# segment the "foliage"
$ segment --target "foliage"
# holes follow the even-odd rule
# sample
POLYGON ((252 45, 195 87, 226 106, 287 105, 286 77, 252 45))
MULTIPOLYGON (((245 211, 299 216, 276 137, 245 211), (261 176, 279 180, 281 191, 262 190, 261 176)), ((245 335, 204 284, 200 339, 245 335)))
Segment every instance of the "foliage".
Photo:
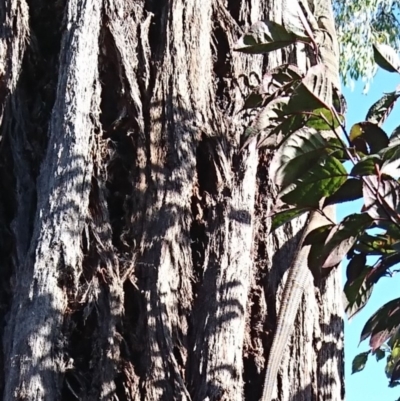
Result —
POLYGON ((341 52, 340 65, 341 76, 345 84, 349 84, 353 80, 358 80, 361 76, 369 83, 376 72, 376 66, 373 59, 373 53, 372 44, 377 43, 388 44, 397 49, 400 49, 400 22, 398 18, 399 14, 399 2, 392 0, 345 0, 341 1, 335 0, 333 4, 341 52), (357 53, 357 57, 353 56, 357 53))
MULTIPOLYGON (((267 147, 275 149, 269 174, 280 189, 279 195, 283 204, 272 217, 272 229, 276 229, 292 219, 312 210, 324 214, 323 208, 328 205, 360 199, 364 202, 360 211, 349 215, 336 224, 332 223, 314 230, 305 238, 305 243, 310 244, 309 265, 314 275, 327 274, 347 257, 347 281, 344 287, 346 301, 345 310, 350 318, 356 315, 366 304, 376 283, 384 276, 390 276, 400 261, 400 132, 400 125, 389 137, 381 127, 393 108, 400 95, 398 90, 383 95, 381 99, 371 106, 364 121, 357 123, 347 133, 344 122, 345 101, 330 81, 323 64, 315 64, 304 75, 293 65, 282 65, 264 74, 261 85, 246 100, 245 107, 258 109, 258 114, 243 140, 243 148, 254 141, 257 147, 267 147), (377 262, 372 265, 368 264, 368 256, 377 256, 377 262)), ((353 362, 353 372, 361 371, 372 353, 378 360, 386 357, 386 372, 391 386, 400 384, 400 297, 384 305, 367 321, 361 334, 361 341, 369 339, 370 351, 358 355, 353 362)), ((261 40, 259 36, 251 38, 253 30, 246 33, 246 50, 243 45, 243 38, 239 41, 238 48, 249 53, 263 53, 285 46, 290 39, 290 32, 285 32, 285 40, 275 42, 275 28, 269 24, 269 32, 261 40)), ((389 72, 400 73, 400 61, 395 51, 387 45, 376 44, 373 48, 374 59, 377 65, 389 72)), ((265 21, 257 24, 259 29, 265 21)), ((278 26, 279 32, 283 32, 283 28, 278 26)))

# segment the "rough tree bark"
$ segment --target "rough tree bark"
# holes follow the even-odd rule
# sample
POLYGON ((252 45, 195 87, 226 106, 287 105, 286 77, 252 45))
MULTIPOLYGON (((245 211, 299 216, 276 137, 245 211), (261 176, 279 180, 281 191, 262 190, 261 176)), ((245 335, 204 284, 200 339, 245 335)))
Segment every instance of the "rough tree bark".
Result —
MULTIPOLYGON (((243 29, 273 11, 278 17, 280 1, 244 0, 231 1, 213 0, 4 0, 0 5, 0 94, 1 128, 0 159, 0 231, 2 347, 0 386, 3 401, 18 400, 259 400, 265 363, 272 339, 283 273, 289 264, 299 226, 268 236, 269 215, 276 194, 267 177, 270 155, 253 147, 239 155, 240 137, 250 117, 240 111, 246 90, 240 77, 279 63, 280 53, 268 59, 234 53, 232 48, 243 29)), ((285 357, 279 387, 280 400, 342 400, 342 371, 340 281, 334 273, 315 290, 307 292, 290 349, 285 357)))

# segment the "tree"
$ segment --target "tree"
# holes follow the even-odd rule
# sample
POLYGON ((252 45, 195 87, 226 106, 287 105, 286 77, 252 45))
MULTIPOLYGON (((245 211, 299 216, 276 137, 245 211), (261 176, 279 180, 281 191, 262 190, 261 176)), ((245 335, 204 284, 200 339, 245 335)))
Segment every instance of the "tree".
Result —
MULTIPOLYGON (((274 329, 283 272, 288 268, 296 245, 294 237, 302 222, 268 236, 276 191, 268 178, 270 153, 252 147, 240 153, 240 138, 252 117, 241 111, 246 91, 241 79, 281 63, 285 53, 264 58, 239 54, 232 50, 244 27, 264 17, 282 18, 281 2, 267 4, 252 0, 229 2, 202 0, 169 1, 75 0, 48 2, 41 0, 7 0, 1 6, 2 126, 0 185, 2 319, 4 323, 1 384, 2 400, 176 400, 256 400, 261 394, 263 371, 274 329)), ((342 328, 339 274, 334 272, 306 293, 291 344, 282 364, 280 399, 342 399, 342 328)))
POLYGON ((343 1, 333 1, 336 19, 337 30, 341 47, 340 68, 341 76, 345 83, 351 83, 351 80, 356 80, 362 78, 366 83, 366 89, 377 71, 377 67, 373 59, 373 46, 380 43, 389 44, 399 50, 400 25, 398 17, 399 13, 398 2, 391 0, 374 0, 370 1, 360 0, 357 1, 349 0, 343 1), (357 53, 357 57, 353 56, 357 53))

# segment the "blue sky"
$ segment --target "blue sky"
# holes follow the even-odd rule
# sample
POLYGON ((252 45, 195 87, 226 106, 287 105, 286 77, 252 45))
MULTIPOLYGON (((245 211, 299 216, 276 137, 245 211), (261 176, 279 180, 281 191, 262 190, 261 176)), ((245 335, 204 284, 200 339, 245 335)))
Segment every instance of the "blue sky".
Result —
MULTIPOLYGON (((345 367, 346 401, 396 401, 400 396, 400 386, 393 388, 388 388, 388 380, 384 372, 385 360, 377 362, 374 356, 370 356, 364 371, 351 375, 352 359, 358 354, 368 350, 368 340, 359 344, 360 335, 363 327, 368 318, 381 306, 388 301, 400 296, 400 273, 391 278, 382 278, 375 288, 369 301, 365 308, 349 322, 345 322, 345 367)), ((386 92, 393 92, 400 83, 400 75, 393 74, 379 70, 372 83, 367 95, 362 95, 363 85, 362 81, 357 83, 353 91, 346 87, 342 89, 348 105, 346 121, 348 132, 353 124, 364 120, 369 107, 386 92)), ((400 123, 400 103, 397 103, 383 128, 389 135, 400 123)), ((338 219, 342 219, 346 214, 356 211, 354 204, 349 203, 338 206, 338 219)), ((343 284, 345 281, 345 266, 343 266, 343 284)))

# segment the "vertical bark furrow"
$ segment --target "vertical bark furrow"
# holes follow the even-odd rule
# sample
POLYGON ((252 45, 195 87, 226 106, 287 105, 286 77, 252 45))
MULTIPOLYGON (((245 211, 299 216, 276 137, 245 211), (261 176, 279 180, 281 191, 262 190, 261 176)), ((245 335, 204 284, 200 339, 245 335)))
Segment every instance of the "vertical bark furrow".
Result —
POLYGON ((5 0, 0 7, 0 99, 0 122, 1 122, 6 100, 8 96, 15 88, 20 74, 22 61, 24 56, 25 48, 28 40, 29 30, 29 22, 28 7, 25 0, 5 0))
POLYGON ((88 200, 92 172, 91 149, 91 139, 93 127, 90 117, 93 96, 98 95, 93 89, 97 74, 98 52, 98 39, 101 8, 99 2, 91 0, 69 0, 67 8, 67 27, 62 43, 57 97, 51 119, 48 149, 38 181, 38 206, 29 253, 15 279, 16 287, 4 346, 9 369, 6 373, 6 384, 4 400, 13 400, 17 397, 22 400, 53 400, 58 398, 63 361, 62 332, 62 323, 67 304, 67 284, 71 286, 68 291, 75 292, 81 268, 81 252, 80 247, 84 218, 87 214, 88 200))
MULTIPOLYGON (((207 396, 211 400, 243 400, 243 350, 248 292, 251 278, 254 206, 256 189, 257 152, 254 147, 239 156, 232 156, 237 151, 242 130, 243 116, 237 114, 243 104, 244 95, 234 82, 242 74, 247 75, 251 72, 261 73, 262 58, 244 56, 231 51, 236 39, 230 30, 219 32, 226 34, 226 42, 219 42, 218 50, 223 55, 216 55, 216 60, 222 60, 217 71, 220 79, 229 85, 231 104, 228 108, 235 111, 232 118, 224 118, 218 125, 220 138, 215 140, 208 139, 211 158, 211 166, 201 162, 199 168, 207 170, 215 169, 216 182, 212 192, 200 183, 200 194, 205 197, 205 213, 208 217, 206 225, 208 242, 205 247, 204 276, 198 299, 194 306, 194 349, 190 361, 190 381, 194 400, 204 400, 207 396), (223 63, 223 59, 231 60, 231 63, 223 63)), ((222 1, 216 7, 215 13, 221 16, 220 26, 235 28, 245 21, 233 22, 228 10, 223 8, 222 1)), ((256 3, 251 16, 254 22, 259 18, 263 11, 262 5, 256 3)), ((249 15, 245 10, 251 2, 242 2, 239 14, 247 19, 249 15)), ((227 109, 223 101, 222 108, 227 109)))
POLYGON ((149 142, 150 183, 147 199, 147 219, 142 242, 142 256, 137 260, 144 278, 148 318, 149 354, 149 366, 154 367, 148 373, 148 380, 146 384, 147 399, 189 398, 182 376, 182 367, 186 362, 187 315, 192 303, 191 285, 192 267, 190 235, 191 217, 191 200, 195 175, 195 160, 196 145, 199 134, 197 126, 210 124, 210 100, 207 88, 211 70, 210 27, 211 1, 177 1, 164 8, 160 20, 165 22, 161 29, 161 40, 158 46, 160 58, 160 64, 156 71, 155 81, 150 111, 149 142))
MULTIPOLYGON (((93 266, 95 270, 96 278, 93 283, 96 287, 97 298, 91 301, 97 305, 92 312, 96 314, 96 322, 97 326, 93 335, 93 341, 91 361, 92 373, 92 381, 89 387, 89 393, 81 398, 96 401, 112 401, 117 395, 117 387, 115 381, 121 361, 120 355, 121 335, 119 331, 121 327, 124 301, 123 288, 120 274, 119 263, 112 242, 112 231, 108 214, 108 209, 105 197, 105 180, 106 176, 101 165, 96 163, 95 169, 97 173, 95 175, 97 181, 93 184, 90 208, 91 212, 90 228, 93 238, 90 245, 93 260, 97 262, 97 266, 93 266)), ((98 137, 99 147, 105 146, 98 137)), ((100 156, 97 162, 101 162, 100 156)), ((101 152, 99 148, 97 152, 101 152)))

